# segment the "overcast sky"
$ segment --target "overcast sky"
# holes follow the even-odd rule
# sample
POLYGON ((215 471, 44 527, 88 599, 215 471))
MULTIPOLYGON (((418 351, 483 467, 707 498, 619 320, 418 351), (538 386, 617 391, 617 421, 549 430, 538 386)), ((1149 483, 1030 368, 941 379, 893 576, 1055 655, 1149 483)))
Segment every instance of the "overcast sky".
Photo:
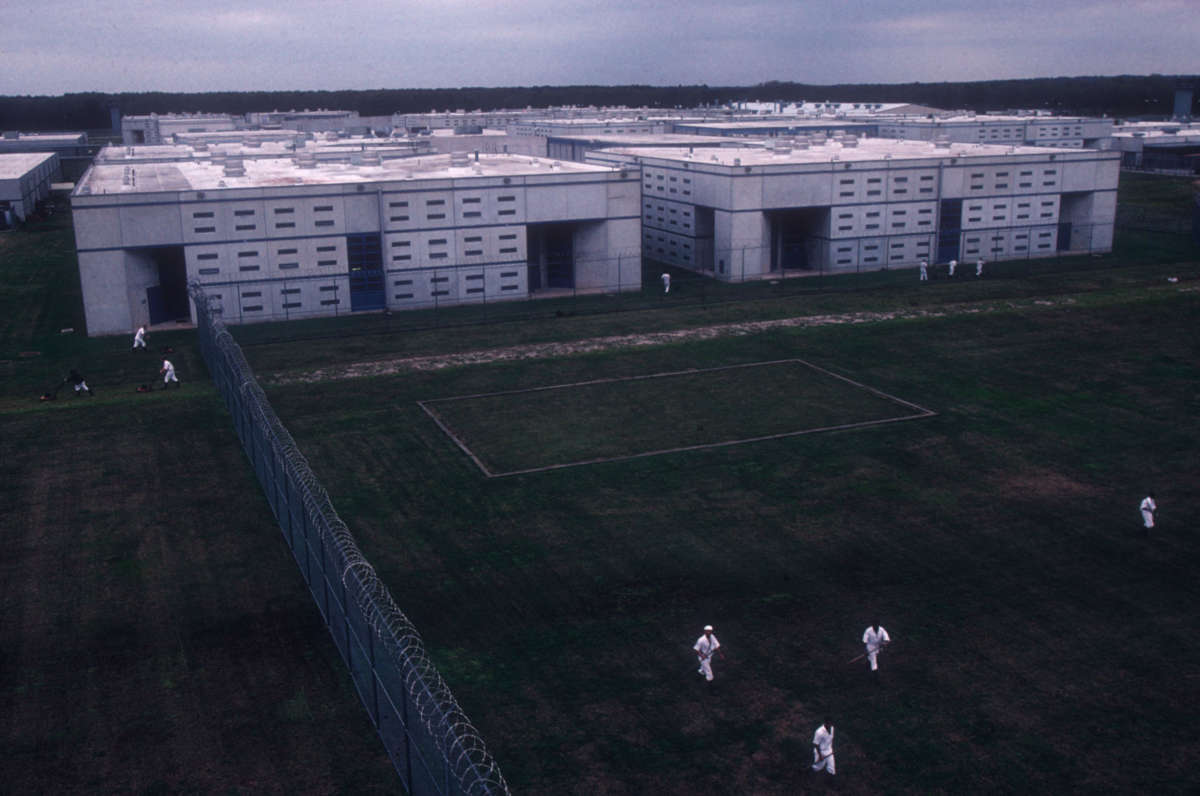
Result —
POLYGON ((749 85, 774 79, 819 84, 928 82, 1085 75, 1200 73, 1200 3, 1195 0, 1061 0, 1034 2, 991 0, 757 0, 521 0, 297 0, 43 1, 4 0, 0 39, 0 95, 78 92, 411 88, 580 84, 749 85))

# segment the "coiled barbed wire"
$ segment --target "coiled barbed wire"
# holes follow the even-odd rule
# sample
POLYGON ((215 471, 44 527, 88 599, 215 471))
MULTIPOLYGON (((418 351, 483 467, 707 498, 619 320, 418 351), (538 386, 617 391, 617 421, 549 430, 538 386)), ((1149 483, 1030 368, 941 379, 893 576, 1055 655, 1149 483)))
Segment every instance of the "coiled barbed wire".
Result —
MULTIPOLYGON (((252 431, 239 425, 243 414, 268 445, 273 462, 279 465, 325 550, 334 558, 324 576, 331 587, 339 583, 386 654, 386 663, 394 667, 406 689, 408 702, 451 773, 459 793, 486 795, 510 793, 508 785, 474 725, 468 719, 428 655, 419 632, 394 601, 392 595, 358 547, 353 535, 337 514, 328 495, 295 442, 270 405, 242 351, 219 317, 210 310, 208 297, 200 283, 192 281, 188 289, 196 307, 200 349, 253 462, 252 441, 245 437, 252 431)), ((262 473, 258 473, 264 489, 271 488, 262 473)), ((269 503, 275 508, 276 496, 269 496, 269 503)), ((291 507, 276 509, 278 517, 291 507)), ((377 681, 384 681, 373 671, 377 681)))

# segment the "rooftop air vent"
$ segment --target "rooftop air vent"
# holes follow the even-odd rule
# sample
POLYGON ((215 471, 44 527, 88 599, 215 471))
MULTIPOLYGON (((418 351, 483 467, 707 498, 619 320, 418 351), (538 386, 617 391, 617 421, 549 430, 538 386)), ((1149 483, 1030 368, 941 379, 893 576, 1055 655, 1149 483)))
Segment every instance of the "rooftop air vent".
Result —
POLYGON ((226 161, 223 172, 224 176, 229 177, 243 177, 246 173, 244 164, 241 159, 231 158, 226 161))

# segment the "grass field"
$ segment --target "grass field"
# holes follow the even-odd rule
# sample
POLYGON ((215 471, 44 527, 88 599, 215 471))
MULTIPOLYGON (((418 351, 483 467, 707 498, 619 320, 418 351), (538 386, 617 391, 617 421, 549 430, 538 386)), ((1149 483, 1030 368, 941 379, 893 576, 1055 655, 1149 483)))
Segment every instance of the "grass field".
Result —
POLYGON ((712 447, 741 444, 928 416, 929 411, 795 359, 572 383, 424 401, 419 404, 489 476, 506 475, 712 447))
POLYGON ((1199 757, 1192 730, 1200 645, 1194 638, 1197 449, 1195 328, 1200 312, 1194 293, 1174 291, 1113 307, 1053 310, 804 331, 658 350, 278 389, 271 397, 360 540, 434 650, 435 658, 517 789, 525 792, 793 792, 812 783, 804 767, 810 735, 826 711, 840 726, 839 777, 853 791, 1056 791, 1093 790, 1183 792, 1193 785, 1199 757), (933 407, 940 415, 929 420, 487 481, 415 404, 428 397, 552 382, 798 356, 933 407), (896 637, 876 684, 861 663, 850 667, 863 627, 877 615, 896 637), (696 676, 689 645, 709 621, 729 651, 711 691, 696 676), (1147 488, 1158 489, 1163 530, 1143 540, 1136 506, 1147 488), (1131 731, 1150 757, 1145 766, 1129 766, 1126 754, 1131 731))
MULTIPOLYGON (((839 783, 845 792, 1192 792, 1200 763, 1193 718, 1200 673, 1195 629, 1200 369, 1197 254, 1181 236, 1120 232, 1114 256, 992 266, 988 279, 918 284, 912 271, 776 285, 714 286, 702 296, 683 283, 677 304, 591 297, 486 312, 487 326, 466 311, 406 319, 371 316, 234 329, 265 382, 335 364, 806 315, 909 311, 926 315, 378 377, 270 385, 267 392, 367 554, 427 641, 435 661, 517 793, 792 793, 818 787, 807 770, 812 732, 825 713, 837 724, 839 783), (794 404, 795 374, 718 385, 636 377, 798 358, 937 412, 926 419, 487 479, 417 402, 611 379, 603 392, 556 401, 541 418, 539 445, 521 452, 518 435, 496 432, 482 403, 456 422, 497 461, 559 461, 600 449, 636 451, 653 431, 670 440, 703 424, 705 440, 745 435, 747 418, 769 429, 796 428, 799 407, 841 418, 870 394, 838 389, 794 404), (711 690, 696 674, 691 646, 705 622, 714 624, 726 650, 711 690), (894 636, 876 683, 856 657, 863 627, 878 617, 894 636), (1136 505, 1148 488, 1158 491, 1162 528, 1143 539, 1136 505), (656 428, 656 408, 675 399, 701 421, 656 428), (633 399, 610 392, 650 380, 662 391, 633 399), (589 403, 605 402, 603 423, 588 414, 589 403)), ((170 345, 184 386, 177 392, 134 393, 158 371, 156 358, 131 355, 126 338, 87 339, 60 329, 82 327, 67 219, 0 237, 0 308, 8 310, 0 347, 0 508, 6 543, 0 661, 4 789, 13 792, 397 792, 400 788, 246 464, 187 330, 153 333, 151 347, 170 345), (86 374, 98 397, 36 402, 71 366, 86 374)), ((1134 199, 1170 209, 1173 186, 1136 178, 1134 199)), ((535 422, 514 398, 504 409, 515 424, 535 422)))

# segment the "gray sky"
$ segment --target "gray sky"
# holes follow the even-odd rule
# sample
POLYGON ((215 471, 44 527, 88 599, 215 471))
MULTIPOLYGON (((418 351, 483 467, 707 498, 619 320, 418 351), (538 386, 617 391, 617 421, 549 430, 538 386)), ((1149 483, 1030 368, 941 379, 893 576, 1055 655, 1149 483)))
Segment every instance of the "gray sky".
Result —
POLYGON ((0 40, 0 94, 55 94, 80 91, 178 91, 399 88, 585 84, 674 84, 749 85, 773 79, 817 84, 929 82, 1084 75, 1200 73, 1200 4, 1195 0, 1060 0, 1036 2, 993 0, 849 0, 840 3, 827 0, 640 0, 342 0, 243 0, 4 1, 0 40))

